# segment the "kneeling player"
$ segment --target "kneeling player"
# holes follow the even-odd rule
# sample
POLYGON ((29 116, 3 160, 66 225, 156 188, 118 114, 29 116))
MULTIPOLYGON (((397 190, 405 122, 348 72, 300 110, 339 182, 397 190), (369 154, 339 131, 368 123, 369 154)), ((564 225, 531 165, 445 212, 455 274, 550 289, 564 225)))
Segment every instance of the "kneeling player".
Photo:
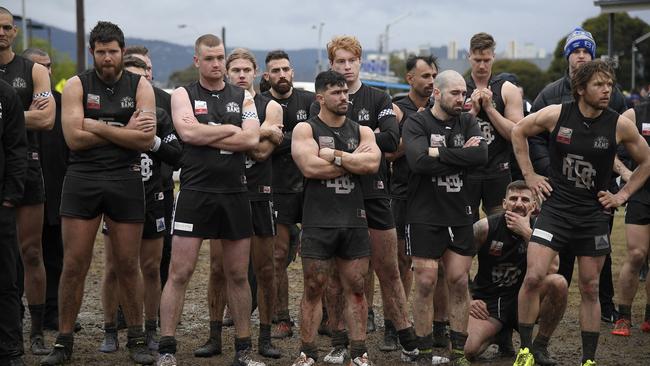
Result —
MULTIPOLYGON (((468 338, 464 348, 467 358, 473 358, 481 354, 501 329, 516 328, 517 322, 517 295, 526 271, 526 250, 532 231, 530 217, 535 208, 533 194, 524 181, 515 181, 508 185, 502 206, 505 212, 489 216, 474 223, 474 239, 478 249, 478 271, 474 280, 473 297, 468 325, 468 338)), ((567 282, 561 275, 549 274, 543 281, 541 294, 542 298, 539 323, 540 330, 533 344, 533 351, 536 362, 540 365, 553 365, 557 363, 549 357, 547 347, 549 339, 563 315, 567 305, 567 282)))

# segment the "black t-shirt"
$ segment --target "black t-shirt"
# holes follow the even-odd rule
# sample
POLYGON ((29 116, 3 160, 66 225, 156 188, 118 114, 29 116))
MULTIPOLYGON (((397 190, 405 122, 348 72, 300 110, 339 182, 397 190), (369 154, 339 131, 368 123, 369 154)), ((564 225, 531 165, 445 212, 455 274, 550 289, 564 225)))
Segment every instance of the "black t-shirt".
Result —
MULTIPOLYGON (((361 125, 366 126, 375 132, 376 143, 382 152, 392 152, 396 151, 399 141, 399 129, 392 106, 392 101, 390 96, 386 93, 378 89, 362 84, 359 90, 353 94, 349 95, 349 105, 347 117, 361 125)), ((362 176, 361 179, 365 199, 376 198, 389 198, 388 181, 388 165, 382 153, 379 170, 376 174, 362 176)), ((317 103, 313 103, 311 113, 314 116, 318 115, 321 106, 317 103)))
POLYGON ((283 126, 284 138, 282 143, 276 147, 273 153, 272 165, 273 179, 272 181, 273 191, 277 193, 298 193, 303 191, 303 177, 291 156, 291 138, 293 129, 297 123, 302 122, 313 116, 309 114, 311 105, 315 98, 315 94, 301 89, 293 88, 290 96, 285 99, 277 99, 273 97, 270 91, 263 93, 263 95, 272 99, 279 103, 283 109, 283 126))
MULTIPOLYGON (((154 91, 156 107, 162 109, 171 117, 171 95, 162 89, 154 86, 154 91)), ((163 162, 161 166, 161 173, 162 177, 163 191, 171 190, 174 186, 173 177, 172 179, 174 167, 167 164, 163 162)), ((172 123, 171 127, 174 128, 173 123, 172 123)))
POLYGON ((172 122, 170 117, 164 109, 156 107, 156 112, 157 124, 156 135, 162 140, 157 152, 147 151, 141 153, 141 173, 147 199, 151 199, 154 194, 164 191, 162 169, 162 165, 174 165, 180 160, 181 154, 181 147, 173 128, 172 122))
POLYGON ((487 238, 478 252, 478 269, 473 283, 472 294, 474 299, 493 299, 501 297, 517 297, 520 288, 526 272, 527 264, 527 241, 508 229, 504 213, 488 216, 489 228, 487 238))
POLYGON ((428 224, 443 226, 457 226, 472 225, 473 219, 469 194, 464 183, 467 169, 484 164, 487 158, 487 147, 485 142, 481 141, 479 146, 463 148, 466 141, 473 136, 481 136, 481 132, 474 117, 466 112, 447 121, 441 121, 434 117, 430 109, 410 115, 403 125, 403 141, 411 173, 409 180, 406 223, 428 224), (427 150, 431 147, 438 147, 440 155, 436 158, 430 157, 427 150))
MULTIPOLYGON (((78 75, 83 89, 82 97, 84 112, 84 117, 102 121, 112 126, 121 128, 127 125, 135 110, 137 88, 141 77, 125 70, 118 81, 111 85, 104 83, 97 75, 93 68, 78 75)), ((140 152, 122 147, 108 141, 107 144, 78 151, 71 151, 69 157, 68 175, 93 179, 118 180, 128 178, 136 178, 140 176, 140 152)))
MULTIPOLYGON (((22 107, 24 111, 28 111, 33 99, 34 89, 32 73, 34 62, 19 55, 14 55, 14 57, 7 65, 0 65, 0 78, 12 86, 19 96, 22 107)), ((26 179, 31 180, 36 178, 40 179, 40 164, 38 135, 38 131, 26 129, 26 135, 28 146, 27 155, 28 165, 30 170, 26 179)))
MULTIPOLYGON (((19 98, 16 92, 7 82, 0 80, 0 201, 7 201, 16 205, 23 196, 24 188, 25 172, 28 164, 25 158, 27 151, 27 146, 25 134, 25 129, 24 112, 19 98)), ((2 230, 10 230, 6 228, 2 230)))
POLYGON ((549 149, 551 165, 550 170, 550 183, 553 189, 552 194, 544 204, 541 210, 548 209, 558 215, 581 221, 597 220, 602 221, 608 221, 610 217, 604 210, 598 200, 597 192, 608 190, 617 145, 616 140, 616 125, 620 115, 611 109, 605 109, 596 119, 590 119, 583 116, 579 110, 577 102, 563 103, 561 113, 555 127, 550 136, 549 149))
POLYGON ((61 94, 54 89, 52 92, 56 105, 56 113, 54 125, 51 131, 40 131, 39 136, 39 143, 43 177, 46 197, 45 204, 45 222, 49 225, 59 225, 60 221, 60 215, 59 211, 60 207, 62 187, 68 163, 69 149, 64 139, 61 121, 61 94))
MULTIPOLYGON (((634 107, 636 123, 637 128, 639 132, 648 144, 650 145, 650 102, 644 102, 634 107)), ((650 205, 650 179, 645 182, 645 185, 641 188, 630 197, 629 201, 635 201, 650 205)), ((632 170, 636 168, 636 164, 632 159, 630 167, 632 170)))
MULTIPOLYGON (((392 162, 392 167, 390 179, 390 193, 393 198, 406 199, 407 195, 409 175, 410 173, 407 161, 405 156, 402 156, 392 162)), ((408 95, 401 98, 393 100, 393 103, 397 105, 403 113, 403 117, 400 123, 400 136, 402 133, 403 125, 407 118, 412 114, 417 113, 418 109, 408 95)))
MULTIPOLYGON (((249 200, 254 201, 266 201, 271 199, 272 189, 272 158, 270 157, 263 161, 256 161, 247 156, 246 159, 246 175, 249 200)), ((271 99, 258 93, 257 93, 254 98, 256 109, 261 124, 266 120, 266 109, 271 99)))
MULTIPOLYGON (((480 129, 488 145, 488 162, 484 166, 478 167, 469 172, 468 176, 479 178, 489 178, 510 175, 510 155, 512 148, 511 143, 499 133, 485 111, 481 109, 476 118, 480 129)), ((505 103, 502 97, 502 86, 507 81, 497 76, 489 78, 488 85, 493 94, 492 98, 495 109, 502 115, 504 115, 505 109, 505 103)), ((465 110, 471 109, 471 95, 476 88, 475 83, 470 74, 466 80, 467 86, 467 98, 465 104, 465 110)))
MULTIPOLYGON (((180 178, 181 189, 185 189, 211 193, 225 193, 246 192, 245 159, 245 153, 228 151, 207 146, 197 146, 184 142, 183 147, 182 165, 180 178)), ((242 127, 242 111, 244 99, 244 89, 227 83, 223 89, 212 91, 206 89, 197 81, 185 87, 196 118, 200 123, 210 125, 230 124, 238 127, 242 127)))
MULTIPOLYGON (((358 175, 348 173, 339 177, 327 180, 313 179, 305 179, 303 216, 302 221, 303 227, 341 228, 366 228, 367 224, 364 206, 363 195, 358 175)), ((351 153, 356 149, 360 141, 359 124, 349 119, 340 127, 329 127, 316 116, 307 121, 311 127, 314 140, 318 143, 320 149, 326 147, 351 153)))

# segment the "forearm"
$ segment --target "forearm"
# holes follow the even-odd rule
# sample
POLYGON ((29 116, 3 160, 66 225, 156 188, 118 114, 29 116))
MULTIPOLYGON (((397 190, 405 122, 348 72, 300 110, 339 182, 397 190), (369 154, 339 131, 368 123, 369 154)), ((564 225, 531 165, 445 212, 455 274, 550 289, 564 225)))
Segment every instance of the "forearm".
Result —
POLYGON ((253 149, 257 144, 259 140, 259 134, 257 130, 240 130, 240 131, 232 135, 219 140, 215 142, 210 144, 211 147, 216 148, 223 150, 230 151, 247 151, 253 149))
POLYGON ((192 123, 181 128, 177 126, 176 130, 185 143, 197 146, 203 146, 210 145, 227 137, 229 137, 242 130, 240 129, 231 128, 237 126, 227 125, 204 125, 206 124, 196 123, 192 123))
POLYGON ((529 148, 528 141, 525 136, 520 133, 518 129, 514 128, 512 135, 512 139, 513 151, 523 176, 525 177, 529 176, 535 172, 529 155, 529 148))
POLYGON ((397 133, 395 133, 392 131, 386 131, 380 132, 375 134, 376 142, 379 148, 383 152, 394 152, 397 150, 399 138, 397 133))
POLYGON ((74 129, 71 134, 64 134, 65 141, 68 146, 70 150, 75 151, 85 150, 99 146, 108 144, 109 141, 91 132, 85 131, 81 129, 74 129))
POLYGON ((147 151, 153 144, 155 134, 155 130, 147 132, 121 127, 111 126, 103 123, 99 123, 94 125, 91 131, 90 131, 111 142, 117 145, 128 149, 140 151, 147 151))
POLYGON ((403 139, 400 139, 400 144, 399 142, 398 148, 395 152, 385 153, 384 155, 387 161, 392 162, 396 160, 405 155, 405 151, 403 141, 403 139))
MULTIPOLYGON (((25 116, 25 127, 29 130, 51 130, 54 124, 55 116, 55 109, 49 108, 42 110, 29 110, 24 112, 25 116)), ((53 99, 50 103, 54 103, 53 99)))
POLYGON ((627 182, 619 192, 619 194, 623 194, 626 201, 633 194, 644 185, 646 181, 650 176, 650 159, 637 167, 632 173, 629 178, 627 182))
POLYGON ((253 160, 258 161, 265 161, 270 157, 276 146, 269 140, 264 140, 258 143, 255 148, 249 152, 249 154, 253 160))
POLYGON ((343 152, 341 158, 342 167, 347 171, 354 174, 363 175, 376 173, 379 167, 381 157, 374 152, 352 153, 343 152))
POLYGON ((182 155, 182 147, 179 142, 175 137, 175 135, 169 135, 161 140, 159 147, 154 151, 152 151, 152 154, 167 164, 171 166, 175 166, 179 162, 182 155))
POLYGON ((342 167, 337 166, 331 162, 329 162, 319 157, 312 157, 301 169, 305 178, 314 179, 320 179, 324 180, 337 178, 347 173, 347 171, 342 167))
POLYGON ((500 135, 506 140, 510 141, 512 128, 516 125, 514 122, 503 116, 494 108, 490 108, 485 110, 492 124, 500 135))

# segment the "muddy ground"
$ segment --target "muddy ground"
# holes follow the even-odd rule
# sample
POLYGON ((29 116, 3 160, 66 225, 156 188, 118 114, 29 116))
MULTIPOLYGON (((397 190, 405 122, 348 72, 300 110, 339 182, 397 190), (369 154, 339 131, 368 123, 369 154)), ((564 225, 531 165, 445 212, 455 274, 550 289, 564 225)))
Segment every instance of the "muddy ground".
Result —
MULTIPOLYGON (((189 286, 182 318, 182 324, 178 331, 179 349, 177 357, 180 365, 230 365, 233 357, 233 328, 224 328, 223 355, 208 359, 193 358, 192 351, 206 340, 208 332, 208 318, 206 294, 207 278, 209 266, 208 245, 203 245, 195 274, 189 286)), ((75 337, 75 348, 72 365, 132 365, 123 347, 115 354, 103 354, 96 351, 102 339, 102 313, 99 290, 103 266, 103 242, 99 236, 95 248, 95 257, 86 282, 86 291, 79 318, 83 328, 75 337)), ((645 292, 641 286, 633 306, 633 322, 635 326, 631 337, 617 337, 610 335, 611 324, 601 323, 601 334, 597 356, 598 365, 650 365, 650 334, 641 332, 638 327, 642 321, 645 302, 645 292)), ((581 346, 578 316, 579 294, 575 280, 570 289, 569 307, 551 342, 550 349, 562 365, 579 365, 581 346)), ((401 363, 398 352, 383 353, 377 350, 382 341, 383 327, 368 337, 368 350, 375 365, 392 365, 401 363)), ((302 292, 302 273, 299 261, 289 266, 291 317, 297 320, 299 316, 299 303, 302 292)), ((623 227, 623 214, 618 212, 613 238, 614 246, 613 256, 615 284, 622 261, 626 254, 623 227)), ((265 360, 267 365, 291 365, 299 348, 298 328, 294 328, 295 334, 291 339, 280 341, 274 340, 276 346, 283 350, 285 356, 278 360, 265 360)), ((376 283, 375 310, 378 319, 377 325, 383 325, 378 283, 376 283)), ((318 337, 321 357, 329 351, 330 339, 325 337, 318 337)), ((500 360, 491 362, 477 362, 472 364, 481 365, 512 365, 513 360, 500 360)), ((253 316, 254 339, 253 344, 257 343, 257 317, 255 312, 253 316)), ((38 359, 28 354, 25 361, 29 365, 38 365, 38 359)), ((56 335, 52 332, 46 332, 46 342, 51 343, 56 335)), ((120 345, 126 345, 126 332, 120 331, 120 345)), ((518 335, 514 334, 514 343, 518 347, 518 335)), ((25 339, 29 339, 27 325, 25 339)))

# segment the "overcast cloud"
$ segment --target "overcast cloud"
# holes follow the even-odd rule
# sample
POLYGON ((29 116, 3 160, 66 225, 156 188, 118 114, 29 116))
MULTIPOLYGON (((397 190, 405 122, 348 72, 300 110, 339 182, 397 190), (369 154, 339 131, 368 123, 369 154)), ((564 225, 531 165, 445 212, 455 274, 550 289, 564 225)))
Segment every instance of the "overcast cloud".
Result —
MULTIPOLYGON (((87 32, 99 20, 109 20, 120 25, 127 37, 162 40, 188 45, 199 35, 205 33, 219 33, 222 26, 227 27, 227 45, 261 49, 283 48, 288 49, 315 48, 318 42, 318 30, 312 27, 324 22, 322 44, 335 35, 352 34, 358 37, 366 49, 376 49, 379 36, 392 21, 404 14, 411 14, 390 28, 390 49, 413 48, 428 44, 435 46, 445 45, 452 40, 457 41, 459 48, 466 48, 472 34, 481 31, 490 32, 498 42, 498 50, 503 50, 509 41, 514 40, 521 44, 531 42, 551 53, 559 39, 588 18, 597 15, 600 9, 593 5, 593 0, 512 0, 486 1, 464 0, 441 1, 435 0, 391 0, 355 1, 351 0, 307 1, 277 0, 273 1, 163 0, 115 0, 111 1, 85 0, 85 24, 87 32)), ((71 31, 75 30, 75 0, 25 0, 27 17, 71 31)), ((5 0, 2 4, 16 14, 22 14, 22 0, 5 0)), ((631 14, 650 22, 650 10, 631 14)))

